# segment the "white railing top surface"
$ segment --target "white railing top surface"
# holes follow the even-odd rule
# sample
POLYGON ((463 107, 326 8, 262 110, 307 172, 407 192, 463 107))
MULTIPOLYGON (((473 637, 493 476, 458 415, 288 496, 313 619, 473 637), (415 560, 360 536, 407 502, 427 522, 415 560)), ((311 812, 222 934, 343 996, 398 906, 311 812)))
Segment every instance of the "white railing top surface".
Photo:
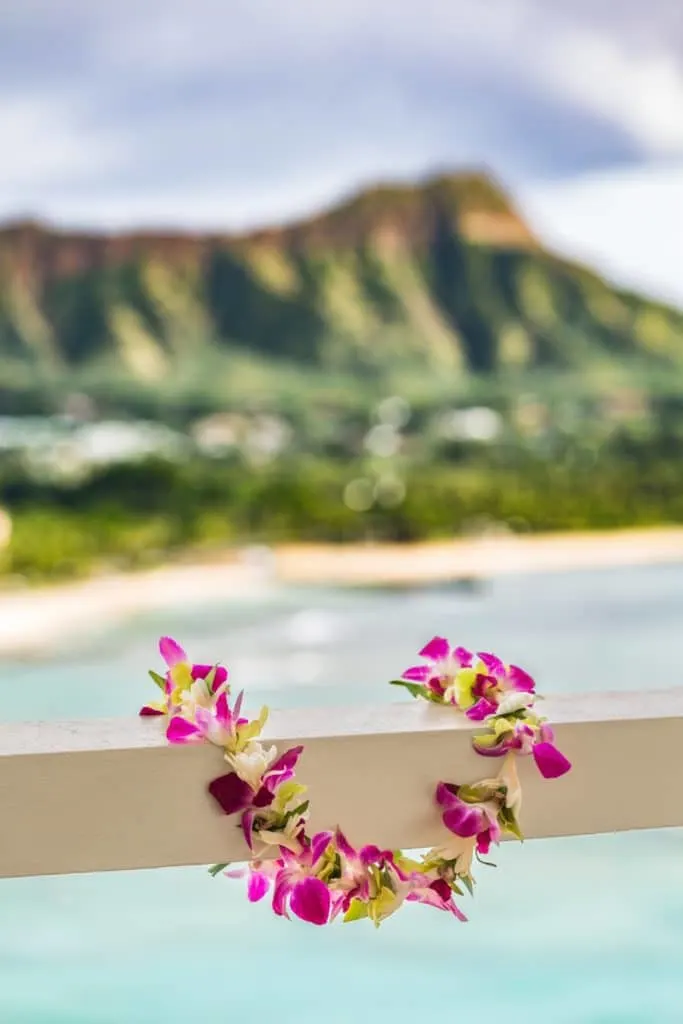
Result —
MULTIPOLYGON (((221 814, 206 791, 208 782, 227 768, 218 749, 207 745, 169 747, 159 720, 134 718, 41 723, 4 723, 0 725, 0 877, 144 868, 244 860, 247 851, 236 821, 221 814)), ((443 841, 444 831, 432 800, 436 781, 471 782, 498 771, 499 761, 478 757, 471 749, 471 735, 479 728, 448 709, 413 701, 368 707, 274 710, 263 735, 281 750, 298 742, 305 745, 297 776, 310 787, 313 829, 341 826, 354 842, 374 842, 383 847, 423 848, 443 841)), ((520 822, 527 838, 588 834, 683 825, 683 690, 550 697, 537 707, 556 727, 559 746, 574 764, 573 771, 560 780, 543 781, 529 757, 519 761, 525 797, 520 822)))

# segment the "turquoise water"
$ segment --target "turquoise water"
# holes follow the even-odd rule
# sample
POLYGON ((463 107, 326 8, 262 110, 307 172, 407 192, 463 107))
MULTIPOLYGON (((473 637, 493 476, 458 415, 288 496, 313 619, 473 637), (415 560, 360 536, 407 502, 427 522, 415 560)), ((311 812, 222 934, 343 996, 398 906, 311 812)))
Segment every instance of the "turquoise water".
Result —
MULTIPOLYGON (((361 924, 319 930, 274 919, 267 906, 248 906, 240 883, 210 878, 202 868, 0 881, 0 1024, 124 1024, 263 1019, 279 1023, 414 1022, 425 1019, 528 1022, 532 1024, 681 1024, 683 1012, 683 833, 672 831, 508 845, 497 854, 498 869, 480 869, 476 899, 466 901, 471 923, 462 926, 427 908, 408 906, 377 933, 361 924)), ((145 670, 155 664, 155 637, 171 631, 201 660, 223 659, 254 696, 280 706, 394 701, 398 694, 382 683, 410 663, 418 647, 438 631, 471 646, 491 648, 535 673, 544 692, 653 688, 680 683, 683 648, 683 567, 650 567, 495 579, 483 593, 469 596, 448 588, 405 591, 281 591, 262 601, 229 599, 221 606, 140 619, 124 628, 66 642, 58 655, 23 663, 0 662, 0 690, 6 719, 134 714, 146 692, 145 670)))

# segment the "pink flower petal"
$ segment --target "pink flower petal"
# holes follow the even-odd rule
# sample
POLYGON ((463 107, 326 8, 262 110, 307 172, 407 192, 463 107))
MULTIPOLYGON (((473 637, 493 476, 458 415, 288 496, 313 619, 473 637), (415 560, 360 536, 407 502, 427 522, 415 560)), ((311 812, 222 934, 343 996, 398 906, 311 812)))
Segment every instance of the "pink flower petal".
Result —
POLYGON ((165 712, 163 710, 153 707, 149 705, 145 705, 139 710, 139 715, 143 717, 160 716, 164 715, 165 712))
POLYGON ((279 916, 283 916, 287 917, 287 897, 291 889, 291 884, 282 870, 278 875, 275 883, 273 895, 272 906, 273 911, 279 916))
POLYGON ((303 746, 298 746, 289 749, 284 753, 272 764, 263 777, 263 784, 268 791, 272 793, 284 782, 288 781, 293 777, 296 766, 300 756, 303 751, 303 746))
POLYGON ((293 914, 303 920, 316 925, 323 925, 327 923, 330 915, 331 899, 328 887, 319 879, 312 877, 306 877, 294 885, 290 899, 290 908, 293 914))
POLYGON ((494 677, 486 674, 478 673, 472 686, 472 694, 476 697, 484 697, 490 692, 492 688, 498 689, 498 684, 494 677))
POLYGON ((475 805, 467 804, 455 794, 449 784, 439 783, 436 790, 436 801, 441 807, 445 808, 442 820, 449 830, 462 837, 470 837, 476 835, 482 828, 484 824, 484 813, 475 805))
POLYGON ((179 663, 187 662, 187 656, 183 648, 173 639, 169 637, 162 637, 159 642, 159 649, 161 656, 169 668, 179 663))
POLYGON ((244 877, 247 872, 246 866, 241 868, 231 869, 223 871, 224 876, 229 878, 236 879, 240 879, 244 877))
POLYGON ((482 698, 471 708, 466 711, 466 717, 473 721, 482 721, 496 713, 497 705, 486 698, 482 698))
POLYGON ((247 887, 247 894, 249 902, 257 902, 264 898, 269 889, 269 880, 265 873, 251 870, 247 887))
POLYGON ((450 652, 450 645, 447 639, 440 637, 435 637, 419 651, 420 656, 433 661, 436 661, 447 658, 450 652))
POLYGON ((435 796, 436 801, 440 806, 445 807, 453 806, 458 800, 457 794, 450 785, 444 782, 439 782, 436 787, 435 796))
POLYGON ((508 680, 516 691, 522 692, 535 693, 535 681, 529 674, 517 666, 511 665, 508 671, 508 680))
POLYGON ((230 730, 233 723, 232 714, 230 710, 228 702, 227 691, 223 690, 217 699, 215 705, 215 713, 216 719, 219 725, 226 730, 230 730))
POLYGON ((468 919, 467 917, 455 903, 453 900, 449 905, 447 905, 445 909, 451 913, 459 921, 463 923, 467 923, 468 919))
POLYGON ((482 827, 482 812, 477 808, 458 800, 458 804, 445 810, 442 819, 445 826, 453 833, 464 838, 470 838, 477 835, 482 827))
POLYGON ((195 721, 197 728, 203 737, 207 736, 211 727, 213 717, 212 713, 209 709, 199 706, 195 707, 195 721))
POLYGON ((254 812, 251 810, 245 810, 241 818, 241 825, 245 840, 250 850, 253 849, 253 827, 255 816, 254 812))
POLYGON ((433 670, 430 665, 412 666, 402 673, 401 679, 402 678, 409 681, 426 682, 429 678, 433 670))
POLYGON ((420 884, 424 882, 424 876, 419 873, 411 872, 407 872, 402 869, 391 854, 387 854, 385 859, 400 881, 405 882, 415 882, 420 884))
POLYGON ((434 881, 430 884, 429 888, 435 892, 435 893, 443 903, 449 902, 452 896, 452 892, 446 881, 440 878, 434 881))
POLYGON ((496 656, 490 653, 484 652, 478 652, 477 656, 483 663, 486 667, 488 671, 497 677, 503 676, 505 673, 505 667, 502 661, 496 656))
POLYGON ((454 656, 459 662, 462 667, 471 667, 473 659, 473 653, 463 647, 457 647, 453 652, 454 656))
POLYGON ((497 745, 493 747, 481 745, 477 742, 477 737, 474 737, 472 741, 473 748, 479 756, 490 757, 499 757, 504 755, 510 750, 515 748, 516 745, 514 741, 506 738, 502 739, 497 745))
POLYGON ((196 742, 202 739, 201 733, 196 724, 187 720, 179 715, 177 715, 171 718, 167 729, 166 736, 169 742, 179 744, 191 742, 196 742))
POLYGON ((222 666, 198 664, 194 664, 191 669, 191 675, 194 680, 201 679, 206 679, 209 674, 215 670, 215 674, 212 686, 213 693, 223 684, 228 680, 228 672, 226 668, 222 666))
POLYGON ((488 828, 477 835, 477 852, 485 855, 489 853, 492 839, 491 832, 488 828))
POLYGON ((268 789, 265 785, 261 785, 258 791, 254 795, 253 793, 252 805, 257 808, 263 808, 269 806, 273 803, 275 797, 275 793, 268 789))
POLYGON ((535 744, 532 751, 534 759, 542 776, 547 779, 551 779, 560 777, 568 772, 572 767, 569 761, 552 743, 546 742, 540 742, 535 744))
POLYGON ((369 844, 362 847, 359 854, 361 862, 366 866, 373 864, 383 859, 383 852, 375 844, 369 844))
POLYGON ((451 913, 459 920, 465 922, 467 918, 453 901, 453 895, 447 884, 442 879, 437 879, 428 886, 423 886, 406 896, 409 901, 418 902, 451 913))
POLYGON ((311 847, 312 863, 315 864, 323 855, 326 851, 334 837, 333 832, 321 832, 313 836, 311 843, 311 847))
POLYGON ((335 840, 337 848, 342 855, 348 859, 354 859, 358 856, 358 852, 351 845, 344 834, 338 828, 335 835, 335 840))
POLYGON ((225 814, 233 814, 246 808, 252 803, 253 791, 249 785, 233 772, 214 779, 208 786, 209 793, 213 796, 225 814))

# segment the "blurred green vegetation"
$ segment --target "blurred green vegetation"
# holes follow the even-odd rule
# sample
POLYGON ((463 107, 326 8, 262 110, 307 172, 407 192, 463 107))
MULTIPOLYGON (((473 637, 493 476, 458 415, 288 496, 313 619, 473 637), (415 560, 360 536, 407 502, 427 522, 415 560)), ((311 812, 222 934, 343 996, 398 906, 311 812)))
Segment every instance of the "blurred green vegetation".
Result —
POLYGON ((606 373, 683 374, 683 312, 612 286, 598 275, 541 248, 500 186, 481 174, 439 177, 415 186, 391 186, 367 190, 318 217, 287 228, 243 237, 150 235, 118 238, 61 234, 32 224, 0 231, 0 409, 11 414, 54 413, 75 390, 91 395, 102 415, 126 415, 179 420, 252 400, 304 406, 311 394, 390 393, 421 380, 423 388, 448 387, 451 396, 487 381, 506 386, 540 375, 579 375, 589 380, 606 373))
POLYGON ((516 532, 601 529, 683 522, 683 465, 680 460, 680 430, 665 428, 653 438, 621 430, 600 447, 580 444, 573 438, 556 438, 550 447, 536 452, 504 444, 482 450, 476 446, 452 445, 446 458, 426 463, 420 459, 400 461, 402 488, 398 501, 384 502, 381 487, 369 508, 354 511, 343 498, 351 480, 363 480, 369 489, 386 473, 385 464, 369 458, 337 460, 301 455, 282 458, 260 470, 237 459, 195 459, 182 462, 154 460, 102 469, 77 485, 38 482, 15 465, 6 464, 0 475, 0 501, 11 513, 14 527, 11 543, 0 558, 3 573, 35 580, 75 577, 93 572, 147 566, 184 552, 207 557, 232 545, 293 541, 347 542, 372 539, 405 542, 446 537, 502 526, 516 532))

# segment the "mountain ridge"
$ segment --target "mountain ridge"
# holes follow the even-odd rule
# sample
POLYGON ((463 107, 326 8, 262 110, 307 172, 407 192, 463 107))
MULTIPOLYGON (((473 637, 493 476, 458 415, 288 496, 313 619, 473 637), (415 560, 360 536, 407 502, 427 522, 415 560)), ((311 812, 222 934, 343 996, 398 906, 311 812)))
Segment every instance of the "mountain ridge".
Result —
POLYGON ((498 183, 482 173, 437 174, 416 184, 383 184, 357 192, 324 211, 286 225, 249 232, 70 232, 29 220, 0 225, 0 380, 67 377, 87 389, 88 378, 154 385, 188 377, 220 394, 221 380, 234 391, 242 353, 270 364, 383 377, 399 368, 409 373, 505 375, 539 369, 562 370, 640 362, 655 367, 683 367, 683 312, 608 285, 598 274, 546 251, 498 183))

